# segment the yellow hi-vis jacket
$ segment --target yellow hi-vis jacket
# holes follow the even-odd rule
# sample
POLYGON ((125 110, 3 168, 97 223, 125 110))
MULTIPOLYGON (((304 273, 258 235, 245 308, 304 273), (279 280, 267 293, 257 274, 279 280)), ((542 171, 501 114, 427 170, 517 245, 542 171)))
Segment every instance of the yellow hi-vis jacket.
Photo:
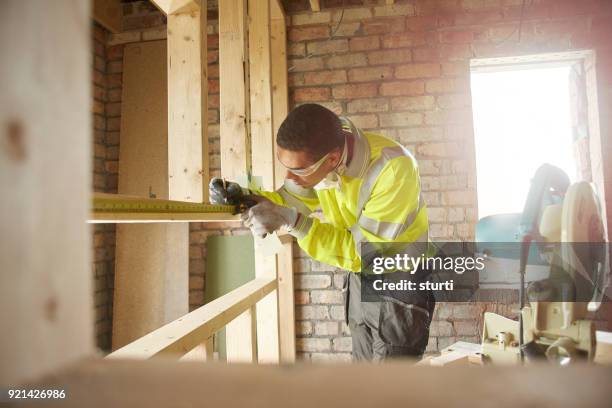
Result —
MULTIPOLYGON (((342 118, 343 128, 352 133, 354 140, 353 154, 340 181, 339 186, 326 189, 304 189, 288 181, 276 192, 257 192, 278 204, 296 207, 302 214, 307 215, 320 208, 326 222, 310 216, 304 218, 292 231, 302 249, 315 260, 343 269, 355 272, 361 272, 361 258, 363 247, 381 242, 428 243, 428 222, 426 206, 422 198, 417 162, 407 149, 389 138, 357 129, 349 120, 342 118)), ((420 256, 422 249, 415 252, 408 249, 415 256, 420 256)))

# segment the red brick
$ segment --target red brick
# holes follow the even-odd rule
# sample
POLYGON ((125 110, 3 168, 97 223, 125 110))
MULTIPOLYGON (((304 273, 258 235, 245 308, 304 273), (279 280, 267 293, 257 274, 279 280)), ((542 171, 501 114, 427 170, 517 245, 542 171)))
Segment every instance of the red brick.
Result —
POLYGON ((439 33, 439 39, 441 43, 446 44, 467 44, 471 43, 474 39, 474 33, 471 31, 444 31, 439 33))
POLYGON ((317 351, 329 351, 331 348, 330 339, 326 338, 296 338, 296 351, 304 351, 308 352, 317 351))
POLYGON ((456 14, 454 17, 454 21, 455 25, 459 26, 464 25, 480 25, 499 21, 503 19, 503 15, 501 11, 497 10, 493 10, 493 11, 475 12, 456 14))
POLYGON ((112 74, 117 73, 121 73, 123 70, 123 63, 122 59, 117 61, 110 61, 107 65, 107 73, 112 74))
POLYGON ((446 62, 442 64, 442 74, 445 76, 469 76, 470 72, 469 62, 465 61, 460 61, 458 62, 446 62))
POLYGON ((107 86, 110 88, 118 88, 122 86, 122 74, 111 74, 106 76, 107 86))
POLYGON ((189 277, 189 289, 202 289, 203 291, 204 285, 204 277, 202 276, 196 276, 192 275, 190 276, 189 277))
POLYGON ((213 64, 215 65, 210 65, 208 68, 208 77, 211 78, 219 78, 219 64, 213 64))
POLYGON ((219 93, 219 80, 208 79, 208 92, 211 93, 219 93))
POLYGON ((107 31, 103 28, 100 26, 96 24, 93 28, 94 38, 99 41, 103 43, 106 42, 107 38, 107 31))
POLYGON ((432 143, 426 143, 421 145, 417 147, 417 153, 422 156, 429 157, 454 157, 461 154, 462 149, 458 143, 450 142, 452 143, 444 142, 436 142, 432 143))
POLYGON ((106 85, 105 81, 106 78, 103 72, 93 70, 93 82, 95 85, 104 86, 106 85))
POLYGON ((296 320, 326 320, 330 318, 329 309, 327 306, 319 305, 304 305, 296 307, 296 320))
POLYGON ((379 49, 380 47, 380 40, 378 36, 369 36, 365 37, 354 37, 349 40, 349 47, 351 51, 361 51, 379 49))
POLYGON ((310 72, 304 73, 304 85, 313 85, 330 84, 345 83, 347 80, 346 70, 330 70, 326 71, 310 72))
POLYGON ((467 78, 440 78, 436 79, 431 79, 426 82, 426 92, 433 94, 458 93, 465 92, 469 90, 469 84, 467 78))
POLYGON ((302 274, 299 274, 295 276, 295 287, 298 289, 322 289, 327 288, 331 286, 331 277, 328 275, 302 274))
POLYGON ((107 115, 107 117, 116 117, 121 115, 121 104, 120 102, 118 103, 107 103, 105 106, 105 111, 107 115))
POLYGON ((293 97, 295 102, 304 102, 321 101, 325 101, 330 99, 330 88, 297 88, 294 90, 293 97))
POLYGON ((360 32, 361 26, 361 22, 354 22, 350 23, 344 22, 338 27, 334 26, 335 30, 333 36, 334 38, 343 37, 351 37, 355 35, 360 32))
POLYGON ((311 293, 311 302, 314 304, 343 304, 342 292, 339 290, 312 290, 311 293))
POLYGON ((95 41, 93 42, 94 46, 94 55, 97 55, 103 57, 104 55, 104 46, 101 42, 97 41, 95 41))
POLYGON ((440 53, 438 47, 423 47, 419 48, 416 48, 412 50, 414 62, 430 62, 439 61, 440 57, 439 56, 440 53))
MULTIPOLYGON (((430 141, 434 141, 443 139, 444 135, 444 130, 440 127, 422 127, 418 128, 398 129, 398 137, 400 142, 408 144, 419 142, 430 141)), ((423 168, 427 167, 423 163, 419 162, 419 166, 423 168)), ((431 172, 424 173, 422 169, 421 174, 432 174, 431 172)), ((434 173, 439 175, 439 169, 434 173)))
POLYGON ((192 305, 198 306, 203 304, 204 300, 204 292, 202 291, 190 290, 189 293, 189 304, 192 305))
POLYGON ((92 113, 103 114, 104 114, 104 104, 103 102, 94 100, 92 106, 92 110, 91 108, 92 113))
POLYGON ((437 16, 410 16, 406 18, 406 29, 410 31, 417 31, 417 32, 429 30, 437 28, 438 19, 437 16))
POLYGON ((310 302, 310 296, 308 291, 299 291, 297 289, 294 293, 295 304, 302 305, 311 303, 310 302))
POLYGON ((312 13, 312 12, 296 14, 292 16, 292 20, 291 22, 293 26, 306 25, 321 24, 325 24, 330 22, 331 18, 331 13, 327 11, 322 11, 320 12, 312 13))
POLYGON ((394 112, 395 113, 380 114, 380 123, 382 127, 391 127, 412 126, 419 125, 423 123, 423 115, 420 113, 394 112))
POLYGON ((319 55, 335 53, 348 52, 348 39, 338 39, 336 40, 331 40, 319 41, 311 42, 307 43, 307 51, 309 55, 319 55))
POLYGON ((396 3, 390 6, 388 5, 384 5, 373 8, 375 18, 376 17, 382 17, 405 16, 414 16, 416 12, 414 5, 405 3, 406 4, 400 4, 396 3))
POLYGON ((601 3, 600 1, 584 0, 577 2, 573 0, 556 0, 549 5, 549 16, 552 18, 564 18, 568 17, 572 18, 580 15, 591 14, 597 14, 602 12, 601 3))
POLYGON ((372 114, 356 115, 352 114, 348 116, 351 120, 358 128, 369 129, 378 128, 378 118, 376 115, 372 114))
POLYGON ((330 322, 316 322, 314 331, 315 335, 320 336, 337 336, 339 332, 339 326, 338 322, 332 321, 330 322))
POLYGON ((412 81, 408 82, 402 81, 396 81, 394 82, 385 82, 381 84, 379 89, 380 95, 385 96, 399 96, 404 95, 408 96, 415 95, 422 95, 424 92, 424 83, 421 81, 412 81))
POLYGON ((412 47, 426 44, 425 43, 425 35, 422 33, 416 33, 407 32, 403 33, 399 33, 389 34, 383 37, 383 48, 397 48, 412 47))
POLYGON ((353 54, 348 54, 338 55, 330 57, 327 61, 327 67, 333 69, 338 68, 361 67, 367 65, 367 60, 365 54, 361 53, 355 53, 353 54))
POLYGON ((105 71, 106 65, 105 61, 102 57, 96 56, 95 56, 93 61, 94 63, 94 69, 103 73, 105 71))
POLYGON ((349 70, 349 82, 362 82, 383 80, 391 77, 392 73, 392 68, 387 66, 379 67, 356 68, 349 70))
POLYGON ((104 101, 106 97, 106 93, 105 89, 101 86, 93 86, 93 96, 95 100, 104 101))
POLYGON ((373 14, 370 8, 359 7, 357 8, 346 8, 343 10, 336 10, 331 21, 337 22, 342 14, 343 17, 343 21, 353 21, 355 20, 362 21, 366 19, 371 19, 373 14))
POLYGON ((411 64, 403 65, 396 67, 395 72, 395 77, 399 79, 410 79, 421 78, 436 77, 440 76, 440 64, 424 63, 418 64, 411 64))
POLYGON ((349 84, 347 85, 334 86, 332 89, 333 97, 339 99, 350 99, 376 96, 378 92, 378 84, 349 84))
POLYGON ((218 62, 219 52, 218 50, 207 50, 207 60, 208 64, 214 63, 218 62))
POLYGON ((298 42, 308 40, 328 38, 329 36, 329 26, 310 26, 308 27, 304 27, 292 28, 289 30, 288 37, 289 41, 298 42))
POLYGON ((433 108, 435 104, 435 98, 432 96, 418 96, 414 97, 398 97, 392 98, 391 102, 392 110, 396 111, 413 110, 425 110, 433 108))
POLYGON ((384 34, 404 31, 405 25, 405 17, 395 17, 393 18, 388 18, 370 19, 363 22, 363 29, 364 33, 369 35, 376 34, 384 34))
POLYGON ((210 49, 218 49, 219 47, 219 36, 216 34, 212 34, 207 36, 207 47, 210 49))
POLYGON ((473 138, 473 131, 472 122, 470 121, 469 123, 450 125, 446 127, 446 131, 447 139, 452 140, 469 140, 473 138))
POLYGON ((374 112, 378 112, 387 111, 389 107, 388 99, 384 98, 366 98, 362 99, 357 99, 350 101, 347 105, 347 109, 349 113, 374 112))
POLYGON ((472 120, 472 114, 471 109, 462 108, 460 109, 452 109, 438 110, 431 112, 426 113, 425 123, 429 125, 461 124, 468 122, 472 120))
POLYGON ((489 30, 489 39, 491 42, 496 44, 501 43, 504 41, 508 41, 512 38, 518 38, 518 32, 517 28, 515 24, 506 25, 491 27, 489 30))
POLYGON ((471 58, 473 54, 472 50, 469 44, 454 44, 452 45, 446 44, 440 46, 440 56, 441 60, 445 61, 449 61, 464 60, 471 58))
POLYGON ((108 91, 108 101, 111 102, 116 102, 121 101, 122 97, 122 89, 113 89, 108 91))
POLYGON ((437 97, 437 101, 438 107, 443 108, 441 109, 471 107, 471 94, 453 94, 451 95, 441 95, 437 97))
POLYGON ((341 102, 337 101, 323 101, 321 102, 316 102, 319 104, 325 107, 338 115, 342 115, 344 110, 341 102))
POLYGON ((457 321, 453 322, 454 329, 457 336, 476 336, 479 334, 478 325, 478 320, 472 320, 470 321, 457 321))
POLYGON ((467 11, 475 11, 485 9, 499 8, 502 4, 502 0, 462 0, 462 8, 467 11))
POLYGON ((306 45, 303 43, 289 43, 287 48, 287 52, 289 56, 303 56, 305 55, 306 45))
POLYGON ((288 63, 291 72, 299 72, 319 70, 324 68, 324 60, 320 57, 310 57, 312 58, 307 58, 293 59, 289 60, 288 63))
POLYGON ((304 74, 302 73, 289 73, 288 76, 288 83, 289 87, 292 87, 304 85, 304 74))
POLYGON ((412 58, 412 53, 410 49, 390 49, 386 50, 372 51, 368 53, 368 61, 370 65, 382 65, 398 63, 402 63, 411 62, 412 58))

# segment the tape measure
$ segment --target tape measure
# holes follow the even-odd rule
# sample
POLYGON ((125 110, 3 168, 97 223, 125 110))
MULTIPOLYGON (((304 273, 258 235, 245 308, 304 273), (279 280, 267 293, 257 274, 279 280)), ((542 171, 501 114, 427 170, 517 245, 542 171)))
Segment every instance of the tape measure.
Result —
POLYGON ((233 214, 237 212, 238 208, 233 205, 221 205, 185 202, 168 200, 154 199, 144 199, 136 197, 117 196, 109 194, 94 194, 92 210, 95 212, 120 213, 132 212, 137 213, 228 213, 233 214))

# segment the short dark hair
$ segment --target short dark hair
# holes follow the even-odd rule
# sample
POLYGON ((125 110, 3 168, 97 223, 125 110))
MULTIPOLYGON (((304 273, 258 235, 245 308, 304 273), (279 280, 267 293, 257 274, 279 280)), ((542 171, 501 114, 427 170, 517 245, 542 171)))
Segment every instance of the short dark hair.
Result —
POLYGON ((344 142, 344 136, 341 122, 338 116, 330 110, 318 104, 303 104, 292 110, 281 125, 277 133, 276 142, 278 146, 284 149, 292 151, 306 151, 313 159, 317 159, 336 148, 343 146, 344 142))

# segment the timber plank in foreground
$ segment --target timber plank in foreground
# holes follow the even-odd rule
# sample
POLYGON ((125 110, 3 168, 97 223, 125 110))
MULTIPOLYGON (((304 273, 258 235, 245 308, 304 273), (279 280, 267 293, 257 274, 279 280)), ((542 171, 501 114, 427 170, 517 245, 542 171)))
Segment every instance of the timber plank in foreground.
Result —
MULTIPOLYGON (((281 407, 314 408, 348 406, 352 408, 367 407, 441 407, 458 406, 512 408, 523 406, 543 408, 550 407, 609 407, 612 396, 612 369, 593 365, 559 368, 550 366, 512 367, 452 367, 446 368, 416 367, 409 363, 390 363, 379 365, 341 364, 337 365, 305 365, 276 366, 186 362, 178 363, 161 359, 148 361, 86 360, 37 384, 66 388, 69 397, 61 406, 72 407, 186 407, 193 406, 222 407, 281 407)), ((36 401, 32 406, 41 405, 36 401)))

